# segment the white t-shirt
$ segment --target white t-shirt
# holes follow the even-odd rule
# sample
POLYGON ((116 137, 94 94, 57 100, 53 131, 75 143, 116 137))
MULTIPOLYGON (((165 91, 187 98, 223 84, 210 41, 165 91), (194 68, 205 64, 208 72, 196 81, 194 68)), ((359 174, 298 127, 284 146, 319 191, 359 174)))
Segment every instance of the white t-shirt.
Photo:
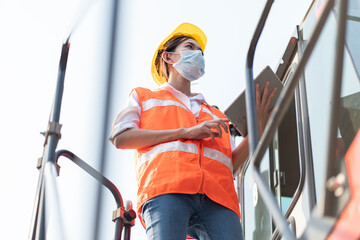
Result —
MULTIPOLYGON (((136 91, 133 91, 129 97, 126 106, 116 117, 112 125, 112 131, 110 135, 109 140, 112 142, 117 135, 130 128, 139 128, 141 109, 139 100, 136 91)), ((197 94, 193 96, 189 97, 181 92, 177 90, 168 83, 164 83, 164 84, 157 88, 156 90, 164 89, 168 91, 175 97, 181 101, 197 118, 201 108, 201 103, 206 102, 204 96, 201 94, 197 94)), ((232 151, 236 148, 233 140, 230 136, 231 147, 232 151)))

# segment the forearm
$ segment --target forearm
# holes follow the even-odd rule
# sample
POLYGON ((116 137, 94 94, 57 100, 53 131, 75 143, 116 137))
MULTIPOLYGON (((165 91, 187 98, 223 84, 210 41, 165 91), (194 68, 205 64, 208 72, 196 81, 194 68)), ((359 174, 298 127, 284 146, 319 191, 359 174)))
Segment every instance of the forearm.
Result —
POLYGON ((177 140, 185 138, 186 130, 182 128, 178 129, 168 130, 151 130, 132 128, 123 132, 116 136, 113 143, 119 149, 137 149, 152 146, 164 142, 177 140))
POLYGON ((248 157, 249 153, 249 149, 248 136, 246 136, 243 140, 235 149, 232 153, 233 165, 233 171, 235 172, 244 164, 248 157))

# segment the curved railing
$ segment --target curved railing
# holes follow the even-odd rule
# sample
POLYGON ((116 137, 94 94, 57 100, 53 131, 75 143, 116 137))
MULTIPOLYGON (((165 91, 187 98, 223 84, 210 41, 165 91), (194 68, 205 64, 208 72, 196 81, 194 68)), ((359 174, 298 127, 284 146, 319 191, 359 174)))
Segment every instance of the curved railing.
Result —
POLYGON ((121 194, 115 185, 109 180, 73 153, 67 150, 60 150, 56 152, 56 156, 55 160, 56 164, 60 157, 65 157, 70 160, 99 182, 111 192, 115 200, 117 205, 117 209, 113 213, 113 220, 115 223, 115 238, 116 240, 120 239, 122 232, 122 228, 125 227, 126 237, 124 234, 124 239, 130 239, 130 229, 134 224, 134 219, 136 218, 136 214, 132 207, 132 203, 128 202, 125 209, 121 194))

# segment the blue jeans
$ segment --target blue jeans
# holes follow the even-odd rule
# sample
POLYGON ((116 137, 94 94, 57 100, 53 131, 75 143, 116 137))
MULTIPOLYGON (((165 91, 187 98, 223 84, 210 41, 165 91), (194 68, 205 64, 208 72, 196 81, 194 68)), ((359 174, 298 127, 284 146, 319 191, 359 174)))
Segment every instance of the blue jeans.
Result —
POLYGON ((214 202, 205 195, 201 194, 196 194, 192 195, 186 194, 166 194, 154 198, 147 201, 143 206, 141 215, 146 225, 146 232, 148 240, 185 240, 187 235, 200 240, 242 240, 242 230, 239 217, 236 213, 221 205, 214 202))

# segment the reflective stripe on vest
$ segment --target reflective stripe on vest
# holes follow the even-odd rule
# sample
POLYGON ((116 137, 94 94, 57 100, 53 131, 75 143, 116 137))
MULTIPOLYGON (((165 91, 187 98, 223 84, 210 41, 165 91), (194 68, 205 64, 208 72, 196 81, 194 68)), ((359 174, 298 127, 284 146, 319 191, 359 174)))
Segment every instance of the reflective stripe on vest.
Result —
MULTIPOLYGON (((146 162, 155 158, 158 154, 171 151, 179 151, 197 154, 198 152, 198 148, 196 144, 189 143, 185 143, 180 141, 176 141, 174 142, 170 142, 162 144, 161 144, 157 146, 151 150, 141 155, 142 156, 138 159, 137 168, 138 169, 146 162)), ((232 173, 233 171, 233 167, 232 163, 231 158, 230 158, 221 152, 217 150, 205 147, 204 150, 204 156, 222 163, 229 168, 232 173)))
POLYGON ((231 158, 230 158, 224 154, 220 151, 213 149, 204 147, 204 156, 211 159, 218 161, 222 163, 228 167, 230 170, 232 174, 233 171, 233 166, 231 158))
POLYGON ((198 147, 196 144, 190 143, 185 143, 180 141, 176 141, 174 142, 169 142, 158 145, 151 150, 141 155, 142 156, 138 159, 137 168, 138 169, 146 162, 155 158, 158 154, 171 151, 179 151, 197 154, 198 152, 198 147))
POLYGON ((143 109, 144 112, 154 107, 163 106, 176 106, 181 107, 187 111, 189 110, 185 107, 185 106, 178 102, 173 100, 168 100, 152 99, 148 99, 142 103, 143 109))

